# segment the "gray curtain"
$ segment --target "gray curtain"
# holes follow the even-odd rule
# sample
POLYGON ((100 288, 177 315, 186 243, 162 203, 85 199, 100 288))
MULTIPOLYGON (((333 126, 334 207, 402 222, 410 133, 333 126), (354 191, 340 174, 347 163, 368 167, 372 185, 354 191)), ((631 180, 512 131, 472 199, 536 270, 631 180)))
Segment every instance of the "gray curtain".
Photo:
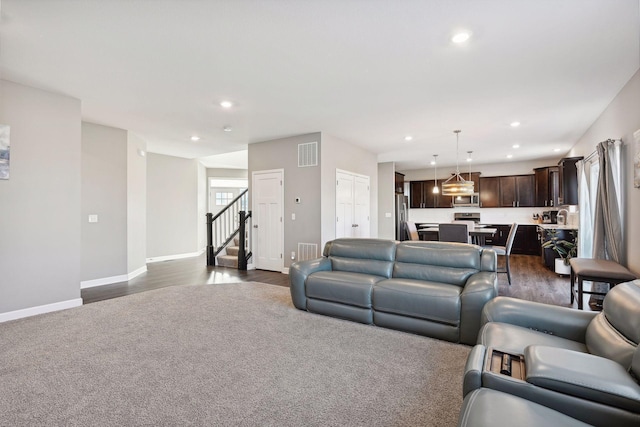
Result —
MULTIPOLYGON (((579 225, 578 252, 578 257, 585 258, 593 258, 593 235, 594 211, 597 194, 593 189, 597 184, 597 180, 592 180, 592 164, 590 160, 577 162, 578 184, 578 189, 579 195, 578 199, 579 225)), ((593 170, 598 169, 597 164, 593 170)))
POLYGON ((618 196, 618 191, 621 184, 620 175, 620 143, 613 140, 608 140, 598 144, 597 149, 600 169, 597 187, 597 199, 595 209, 593 240, 593 257, 597 259, 607 259, 622 263, 622 224, 618 196))

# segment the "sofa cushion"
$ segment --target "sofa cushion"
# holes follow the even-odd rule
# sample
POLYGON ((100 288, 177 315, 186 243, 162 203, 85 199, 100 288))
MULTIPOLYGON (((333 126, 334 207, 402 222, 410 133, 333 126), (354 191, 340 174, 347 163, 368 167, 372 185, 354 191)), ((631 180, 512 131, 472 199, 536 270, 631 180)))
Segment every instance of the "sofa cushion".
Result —
POLYGON ((373 289, 373 306, 374 310, 438 322, 458 326, 460 319, 460 287, 438 283, 408 279, 390 279, 379 282, 373 289))
POLYGON ((483 326, 478 335, 478 344, 481 344, 488 348, 494 348, 500 350, 508 351, 515 354, 523 354, 525 348, 530 345, 542 345, 561 348, 586 353, 588 352, 586 346, 582 343, 557 336, 543 333, 542 332, 506 323, 494 322, 489 322, 483 326))
POLYGON ((371 308, 372 290, 375 283, 385 279, 384 277, 372 275, 348 272, 332 271, 319 271, 309 275, 306 282, 306 297, 352 305, 365 308, 371 308))
POLYGON ((393 269, 393 278, 402 278, 444 283, 464 286, 469 277, 481 270, 481 257, 482 249, 476 246, 461 244, 441 242, 403 242, 398 245, 396 252, 396 262, 393 269))
POLYGON ((332 263, 332 270, 339 271, 368 274, 390 278, 391 276, 396 250, 396 244, 394 241, 378 239, 358 239, 344 238, 334 240, 325 249, 332 263))

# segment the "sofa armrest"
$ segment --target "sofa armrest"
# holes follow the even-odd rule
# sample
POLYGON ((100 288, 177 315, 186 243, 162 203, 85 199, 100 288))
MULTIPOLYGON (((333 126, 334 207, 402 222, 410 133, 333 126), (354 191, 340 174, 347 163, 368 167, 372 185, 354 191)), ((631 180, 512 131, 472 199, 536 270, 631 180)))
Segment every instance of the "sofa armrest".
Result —
POLYGON ((460 342, 465 344, 474 345, 477 341, 477 337, 481 324, 481 316, 484 305, 498 295, 497 284, 497 274, 494 272, 479 272, 469 277, 461 293, 460 337, 460 342))
POLYGON ((510 324, 527 328, 554 335, 584 344, 587 326, 598 312, 586 312, 564 307, 555 306, 507 297, 498 297, 485 305, 482 314, 482 325, 491 322, 498 322, 510 324))
POLYGON ((315 259, 298 262, 292 264, 289 271, 290 291, 294 306, 299 309, 306 310, 306 299, 305 286, 306 278, 312 273, 318 271, 327 271, 331 270, 331 262, 329 258, 324 257, 315 259))
POLYGON ((586 353, 577 352, 561 348, 533 345, 525 348, 524 355, 526 366, 526 381, 536 386, 568 395, 610 406, 616 407, 636 413, 640 413, 640 386, 621 365, 611 360, 586 353))
POLYGON ((484 345, 479 344, 473 347, 466 361, 463 380, 463 397, 474 390, 478 389, 482 387, 482 373, 487 349, 484 345))

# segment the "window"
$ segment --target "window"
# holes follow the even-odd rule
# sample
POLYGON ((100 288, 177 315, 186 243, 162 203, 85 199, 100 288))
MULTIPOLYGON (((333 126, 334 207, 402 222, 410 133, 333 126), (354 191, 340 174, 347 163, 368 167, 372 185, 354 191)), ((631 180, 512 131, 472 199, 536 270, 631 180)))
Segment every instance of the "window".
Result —
POLYGON ((234 197, 232 192, 216 192, 215 197, 215 202, 217 206, 225 206, 229 204, 234 198, 234 197))

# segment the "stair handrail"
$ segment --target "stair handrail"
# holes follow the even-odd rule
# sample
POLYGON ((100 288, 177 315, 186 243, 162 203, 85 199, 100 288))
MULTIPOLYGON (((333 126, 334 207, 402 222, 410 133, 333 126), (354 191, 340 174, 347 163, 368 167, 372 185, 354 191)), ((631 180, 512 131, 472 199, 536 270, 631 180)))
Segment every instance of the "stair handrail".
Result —
POLYGON ((239 232, 241 239, 239 243, 238 262, 238 269, 245 271, 247 270, 248 260, 252 257, 251 244, 251 228, 247 234, 246 223, 251 219, 252 213, 251 211, 246 212, 244 211, 240 211, 240 223, 239 232), (247 253, 247 248, 250 250, 247 253))
POLYGON ((237 236, 240 231, 239 211, 245 206, 248 199, 248 189, 245 189, 219 212, 215 216, 211 213, 206 213, 207 221, 207 265, 214 266, 217 255, 237 236))

